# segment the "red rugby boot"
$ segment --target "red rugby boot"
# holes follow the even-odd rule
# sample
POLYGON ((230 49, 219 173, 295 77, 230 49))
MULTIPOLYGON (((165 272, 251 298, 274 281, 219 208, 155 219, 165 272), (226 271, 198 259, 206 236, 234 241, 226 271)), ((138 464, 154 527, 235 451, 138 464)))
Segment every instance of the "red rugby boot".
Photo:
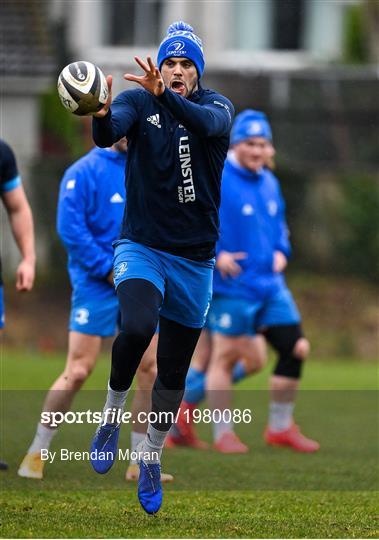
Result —
POLYGON ((194 428, 193 417, 193 411, 196 407, 196 404, 190 404, 183 401, 180 407, 180 410, 177 416, 177 420, 166 439, 165 444, 165 448, 172 448, 178 446, 190 447, 196 449, 208 449, 209 445, 208 443, 199 439, 194 428))
POLYGON ((289 447, 299 452, 310 453, 318 451, 321 445, 316 441, 306 437, 301 433, 300 429, 296 424, 292 424, 292 426, 286 430, 278 432, 274 432, 267 427, 264 433, 264 440, 268 445, 289 447))
POLYGON ((223 433, 219 439, 214 443, 213 448, 219 452, 226 454, 240 454, 247 453, 249 450, 248 446, 243 443, 235 433, 232 431, 223 433))

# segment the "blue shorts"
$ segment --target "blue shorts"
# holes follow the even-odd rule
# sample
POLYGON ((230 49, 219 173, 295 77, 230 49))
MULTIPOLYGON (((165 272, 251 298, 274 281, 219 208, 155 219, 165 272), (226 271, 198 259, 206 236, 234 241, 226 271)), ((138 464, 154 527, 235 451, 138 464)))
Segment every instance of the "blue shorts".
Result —
POLYGON ((301 321, 301 317, 291 293, 288 289, 282 289, 270 299, 258 302, 252 302, 247 300, 218 295, 214 296, 209 312, 209 326, 212 332, 217 332, 226 335, 236 336, 247 335, 254 335, 262 328, 279 325, 299 324, 301 321))
POLYGON ((160 310, 160 315, 188 327, 199 328, 203 327, 212 296, 212 282, 215 259, 204 261, 194 261, 136 243, 124 238, 114 243, 115 248, 114 259, 114 281, 116 289, 121 282, 130 279, 144 279, 154 284, 162 294, 163 300, 160 310))
POLYGON ((3 286, 0 285, 0 329, 4 327, 5 321, 4 303, 3 286))
POLYGON ((73 291, 71 302, 71 309, 69 325, 69 330, 85 334, 103 337, 115 336, 119 316, 118 301, 116 295, 110 287, 110 294, 105 295, 101 298, 94 299, 94 294, 89 290, 73 291))

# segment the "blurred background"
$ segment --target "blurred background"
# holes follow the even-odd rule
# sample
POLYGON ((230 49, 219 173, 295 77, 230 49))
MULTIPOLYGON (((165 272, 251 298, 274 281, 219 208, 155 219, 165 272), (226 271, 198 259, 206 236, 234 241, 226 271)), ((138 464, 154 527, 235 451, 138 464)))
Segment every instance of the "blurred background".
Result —
POLYGON ((66 269, 66 257, 55 231, 55 215, 59 184, 64 169, 92 146, 90 119, 77 118, 63 109, 56 92, 56 80, 61 69, 71 61, 86 60, 96 63, 105 73, 114 75, 115 94, 130 86, 122 78, 123 73, 135 70, 133 55, 155 54, 169 24, 180 18, 191 24, 203 40, 206 64, 203 86, 217 89, 232 100, 237 112, 247 107, 263 110, 270 118, 277 152, 276 169, 287 203, 287 215, 295 251, 287 276, 303 314, 306 330, 318 358, 334 357, 371 359, 378 358, 379 285, 379 2, 375 0, 180 0, 3 0, 0 4, 1 135, 14 149, 34 214, 38 255, 38 276, 35 290, 28 296, 16 295, 13 276, 19 256, 1 207, 1 251, 4 269, 7 323, 3 342, 10 347, 25 347, 41 353, 65 349, 70 290, 66 269))

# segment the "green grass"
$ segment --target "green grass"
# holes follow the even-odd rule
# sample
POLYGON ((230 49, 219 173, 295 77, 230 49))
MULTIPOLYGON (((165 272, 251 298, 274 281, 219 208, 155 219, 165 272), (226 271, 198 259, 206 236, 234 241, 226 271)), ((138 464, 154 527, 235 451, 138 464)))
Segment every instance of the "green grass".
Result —
POLYGON ((156 517, 149 517, 141 511, 134 495, 129 492, 108 492, 88 493, 76 491, 71 493, 52 492, 46 493, 19 493, 18 497, 8 497, 2 508, 4 516, 3 536, 12 537, 122 538, 182 538, 304 538, 308 537, 361 538, 375 538, 378 534, 373 521, 376 505, 374 500, 368 493, 282 492, 266 492, 262 493, 242 492, 170 492, 166 494, 161 512, 156 517))
MULTIPOLYGON (((234 407, 252 409, 253 419, 252 424, 240 424, 235 429, 251 448, 249 454, 242 456, 224 456, 212 451, 206 452, 177 449, 164 452, 164 470, 175 474, 175 482, 165 488, 164 502, 161 512, 154 518, 145 515, 139 507, 134 487, 123 480, 125 464, 118 461, 107 476, 95 476, 87 462, 65 462, 58 460, 47 466, 43 482, 19 478, 16 474, 17 467, 33 435, 45 391, 63 367, 64 355, 38 356, 3 349, 1 368, 3 394, 2 401, 1 456, 8 461, 11 470, 1 475, 1 537, 173 537, 246 538, 250 537, 293 538, 317 537, 376 538, 379 532, 375 525, 375 513, 378 505, 377 488, 377 369, 375 363, 352 360, 312 360, 307 365, 296 411, 296 418, 307 433, 321 441, 321 451, 314 455, 297 454, 285 449, 267 448, 260 437, 266 421, 268 397, 266 389, 270 365, 258 376, 247 379, 236 388, 234 407)), ((77 410, 98 409, 102 407, 110 362, 105 354, 74 404, 77 410)), ((86 450, 94 428, 93 424, 80 426, 65 425, 54 440, 50 450, 59 452, 61 448, 86 450)), ((211 441, 211 426, 202 424, 198 430, 204 439, 211 441)), ((124 426, 119 443, 123 449, 128 448, 128 428, 124 426)))
MULTIPOLYGON (((303 375, 301 388, 315 390, 357 389, 362 390, 378 388, 378 368, 375 360, 359 360, 351 358, 346 359, 336 358, 327 358, 320 361, 311 357, 307 362, 303 375)), ((11 349, 0 348, 0 371, 3 389, 30 389, 35 390, 48 388, 51 384, 54 377, 58 376, 63 369, 65 358, 62 353, 41 354, 11 349)), ((96 368, 86 383, 85 388, 93 390, 104 390, 109 374, 110 356, 103 353, 99 358, 96 368)), ((268 377, 272 367, 272 356, 270 361, 264 370, 258 374, 243 381, 240 386, 249 389, 266 389, 268 377)))

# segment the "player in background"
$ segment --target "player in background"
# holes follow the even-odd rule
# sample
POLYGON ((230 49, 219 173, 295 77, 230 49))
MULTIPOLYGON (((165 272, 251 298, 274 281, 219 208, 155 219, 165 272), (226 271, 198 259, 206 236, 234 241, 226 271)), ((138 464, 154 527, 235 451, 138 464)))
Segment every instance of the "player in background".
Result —
MULTIPOLYGON (((208 314, 206 324, 203 329, 193 356, 186 380, 186 386, 184 395, 176 422, 172 427, 166 441, 166 447, 184 446, 199 449, 209 449, 208 443, 199 439, 196 432, 193 420, 193 413, 200 405, 206 396, 206 379, 212 352, 212 338, 211 325, 208 314)), ((232 384, 236 383, 248 376, 258 372, 265 366, 267 359, 265 338, 258 334, 254 336, 245 335, 236 337, 233 342, 233 349, 230 353, 232 357, 239 360, 234 364, 232 372, 232 384)), ((246 445, 242 445, 238 438, 234 437, 234 433, 216 445, 215 449, 223 453, 233 453, 237 450, 247 451, 246 445)), ((265 148, 265 167, 273 170, 275 166, 274 160, 275 150, 271 141, 267 141, 265 148)))
MULTIPOLYGON (((278 354, 278 360, 270 380, 270 397, 269 420, 264 435, 265 443, 277 446, 287 446, 301 452, 316 452, 319 448, 319 444, 303 435, 293 419, 294 404, 304 362, 309 352, 309 343, 303 334, 300 314, 285 281, 284 273, 291 250, 285 218, 285 207, 278 181, 271 171, 264 167, 266 150, 272 139, 270 126, 264 114, 257 111, 247 110, 237 116, 231 134, 231 150, 225 163, 222 184, 222 202, 220 212, 221 231, 217 249, 217 256, 214 280, 214 298, 209 315, 212 322, 214 345, 207 381, 207 394, 211 409, 230 409, 232 371, 239 357, 233 353, 235 340, 240 336, 263 335, 278 354)), ((222 422, 214 426, 214 439, 216 448, 222 446, 230 438, 235 438, 232 423, 222 422)), ((248 449, 241 443, 239 451, 243 452, 248 449)))
MULTIPOLYGON (((29 291, 32 289, 35 277, 35 264, 36 260, 34 234, 34 229, 32 213, 20 178, 14 153, 7 143, 0 139, 0 196, 7 212, 12 233, 19 249, 22 259, 18 266, 16 273, 16 288, 18 292, 29 291)), ((0 338, 5 322, 3 292, 3 285, 1 273, 1 259, 0 262, 0 338)), ((8 467, 4 462, 0 462, 0 469, 4 471, 8 467)))
MULTIPOLYGON (((127 173, 127 206, 120 239, 115 245, 114 277, 121 313, 121 331, 113 345, 111 371, 104 413, 107 424, 98 428, 90 450, 112 454, 113 460, 92 459, 92 465, 97 472, 104 473, 110 469, 116 456, 120 424, 106 412, 110 410, 122 411, 137 368, 159 322, 159 338, 157 358, 158 374, 152 392, 152 412, 157 416, 149 423, 146 437, 140 447, 140 472, 138 494, 143 509, 149 513, 158 512, 162 502, 162 489, 160 479, 160 459, 165 440, 183 397, 186 374, 203 325, 211 298, 215 248, 218 232, 218 216, 221 174, 229 143, 229 133, 234 112, 232 104, 223 95, 202 88, 199 82, 204 70, 204 59, 201 41, 189 25, 179 22, 171 25, 159 48, 157 68, 149 56, 146 63, 137 57, 136 61, 145 74, 141 76, 126 74, 125 79, 139 84, 142 88, 123 92, 111 103, 111 95, 102 110, 94 114, 93 133, 96 144, 105 148, 124 135, 129 139, 129 165, 127 173)), ((112 78, 107 78, 110 91, 112 78)))
MULTIPOLYGON (((113 284, 113 256, 112 241, 118 237, 125 204, 125 188, 124 181, 127 158, 127 141, 124 137, 109 149, 94 148, 67 169, 62 179, 59 196, 57 218, 57 231, 68 253, 68 269, 72 287, 71 308, 68 339, 68 352, 65 368, 50 388, 43 406, 43 411, 59 411, 64 413, 70 409, 73 399, 93 370, 104 338, 115 336, 118 314, 118 304, 113 284)), ((146 391, 151 390, 156 374, 156 351, 157 337, 154 336, 137 373, 137 388, 133 404, 135 422, 131 436, 131 451, 135 451, 137 444, 145 437, 146 425, 136 422, 139 411, 150 411, 150 401, 146 391)), ((45 462, 41 460, 41 449, 48 449, 58 429, 46 424, 38 423, 34 439, 20 466, 18 475, 29 478, 42 479, 45 462)), ((137 480, 136 463, 132 463, 125 474, 128 480, 137 480)), ((163 481, 172 481, 172 475, 163 475, 163 481)))
MULTIPOLYGON (((193 415, 195 409, 199 408, 200 404, 206 397, 206 379, 212 353, 213 343, 211 324, 209 317, 199 339, 186 380, 185 392, 176 423, 172 427, 166 441, 166 448, 172 448, 178 446, 184 446, 204 450, 209 448, 209 444, 198 437, 195 428, 193 415)), ((238 336, 234 341, 231 355, 239 360, 234 364, 232 371, 232 383, 235 384, 248 376, 258 372, 265 366, 267 360, 265 339, 261 335, 252 336, 238 336)), ((240 441, 232 436, 214 448, 223 453, 234 453, 236 448, 240 448, 240 441)))

